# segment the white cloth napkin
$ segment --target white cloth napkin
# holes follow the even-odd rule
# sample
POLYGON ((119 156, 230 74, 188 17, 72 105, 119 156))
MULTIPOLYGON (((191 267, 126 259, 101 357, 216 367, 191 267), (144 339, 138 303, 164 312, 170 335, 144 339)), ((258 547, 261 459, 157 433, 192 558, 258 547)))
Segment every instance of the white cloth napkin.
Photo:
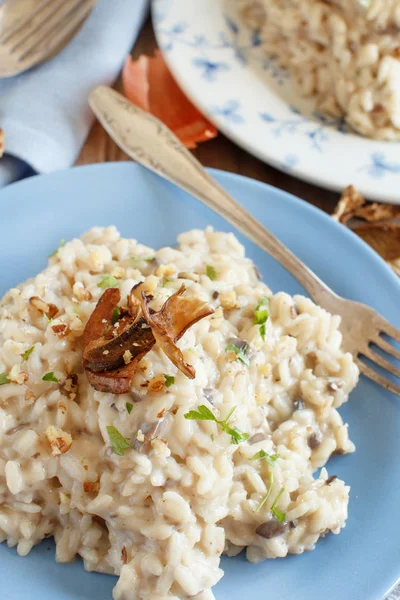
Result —
POLYGON ((0 162, 0 187, 24 176, 33 169, 41 174, 67 168, 74 163, 86 138, 93 119, 88 103, 89 92, 100 83, 110 84, 114 81, 139 32, 148 9, 148 0, 100 0, 78 34, 62 52, 46 63, 16 77, 0 80, 0 127, 5 131, 5 146, 7 155, 0 162))

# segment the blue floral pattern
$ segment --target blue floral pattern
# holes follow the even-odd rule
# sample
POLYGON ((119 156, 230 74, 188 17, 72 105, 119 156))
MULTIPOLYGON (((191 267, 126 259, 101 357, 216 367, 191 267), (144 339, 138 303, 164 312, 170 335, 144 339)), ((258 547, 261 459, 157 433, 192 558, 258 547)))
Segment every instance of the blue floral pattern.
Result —
POLYGON ((229 100, 222 106, 214 106, 210 107, 209 111, 211 115, 218 116, 223 118, 228 121, 232 123, 239 124, 244 123, 244 119, 240 111, 240 102, 237 100, 229 100))
POLYGON ((371 177, 378 179, 383 178, 387 174, 400 175, 400 162, 395 163, 388 161, 383 153, 373 153, 371 156, 371 161, 369 165, 365 168, 371 177))
POLYGON ((320 152, 322 151, 323 144, 329 139, 327 132, 327 127, 333 128, 342 133, 346 133, 346 127, 343 121, 322 115, 320 113, 314 112, 311 119, 303 116, 296 107, 290 105, 290 110, 294 117, 288 118, 280 119, 267 112, 260 113, 260 118, 265 124, 272 125, 272 130, 275 137, 278 138, 285 134, 293 135, 295 133, 303 135, 308 138, 311 143, 312 148, 320 152))

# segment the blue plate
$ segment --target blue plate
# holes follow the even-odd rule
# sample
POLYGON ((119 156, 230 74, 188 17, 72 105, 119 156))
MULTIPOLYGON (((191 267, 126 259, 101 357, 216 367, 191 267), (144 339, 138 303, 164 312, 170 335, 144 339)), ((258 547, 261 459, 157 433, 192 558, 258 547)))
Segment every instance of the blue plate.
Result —
MULTIPOLYGON (((348 525, 339 536, 330 535, 319 543, 313 552, 254 565, 247 563, 242 556, 221 561, 226 574, 215 590, 217 600, 263 600, 267 598, 285 600, 378 600, 388 592, 400 574, 400 489, 397 478, 398 460, 400 453, 400 400, 363 378, 341 413, 350 426, 350 436, 358 448, 355 454, 330 460, 329 470, 344 479, 352 487, 348 525)), ((191 228, 204 228, 208 223, 225 232, 232 229, 230 225, 194 199, 132 163, 119 163, 79 168, 43 177, 34 177, 0 191, 0 202, 3 227, 0 257, 0 293, 45 268, 48 255, 58 246, 60 238, 77 236, 94 225, 116 225, 124 236, 133 237, 155 247, 174 243, 178 233, 191 228)), ((281 191, 242 177, 214 171, 219 182, 281 239, 324 280, 341 295, 371 304, 399 328, 400 284, 380 258, 353 234, 318 210, 281 191)), ((110 600, 115 577, 84 572, 80 561, 72 565, 57 565, 54 561, 54 546, 46 540, 26 558, 20 558, 3 543, 0 547, 0 600, 110 600)), ((282 289, 292 294, 304 291, 297 282, 270 257, 239 235, 269 285, 276 291, 282 289)))

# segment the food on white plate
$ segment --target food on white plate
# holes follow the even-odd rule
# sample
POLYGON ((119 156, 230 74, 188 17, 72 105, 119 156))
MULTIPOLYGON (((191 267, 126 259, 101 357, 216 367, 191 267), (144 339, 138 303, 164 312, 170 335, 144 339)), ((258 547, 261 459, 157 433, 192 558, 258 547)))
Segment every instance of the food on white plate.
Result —
POLYGON ((312 550, 318 540, 331 532, 338 534, 347 520, 349 487, 337 476, 323 469, 317 478, 312 474, 333 455, 355 451, 338 410, 358 381, 358 371, 350 354, 342 352, 339 320, 303 296, 292 297, 282 292, 273 295, 233 234, 196 230, 180 234, 176 248, 149 249, 132 239, 123 239, 114 227, 97 228, 59 247, 49 259, 49 265, 42 273, 6 293, 0 304, 0 538, 24 556, 45 537, 55 537, 57 561, 68 562, 81 555, 86 569, 119 575, 114 591, 115 600, 213 599, 212 588, 223 575, 219 562, 223 551, 232 557, 244 548, 251 562, 312 550))
MULTIPOLYGON (((343 117, 358 132, 366 136, 383 140, 400 140, 400 0, 288 0, 262 0, 264 14, 258 10, 258 23, 261 28, 262 41, 268 54, 276 56, 281 65, 290 69, 297 81, 300 92, 305 96, 316 96, 318 109, 323 113, 343 117)), ((248 0, 238 0, 244 6, 243 10, 248 11, 248 0)))

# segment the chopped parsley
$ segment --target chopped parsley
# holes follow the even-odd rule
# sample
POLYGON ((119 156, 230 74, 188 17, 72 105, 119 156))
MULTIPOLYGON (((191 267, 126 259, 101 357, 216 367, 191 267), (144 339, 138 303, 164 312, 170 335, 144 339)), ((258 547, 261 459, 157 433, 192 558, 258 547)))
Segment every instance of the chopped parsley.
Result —
POLYGON ((210 280, 215 280, 217 276, 216 271, 214 267, 210 265, 207 265, 206 268, 206 273, 210 280))
POLYGON ((105 274, 107 275, 103 275, 101 280, 97 285, 98 287, 103 288, 114 288, 119 286, 119 280, 110 274, 105 274))
POLYGON ((47 381, 54 382, 58 383, 58 379, 54 376, 54 372, 50 372, 46 374, 45 374, 42 378, 43 381, 47 381))
POLYGON ((130 414, 133 408, 133 404, 131 403, 126 403, 126 409, 128 413, 129 414, 130 414))
POLYGON ((269 474, 269 485, 268 490, 255 510, 257 514, 267 501, 270 495, 272 488, 272 487, 274 480, 272 470, 269 474))
POLYGON ((281 511, 276 508, 276 504, 278 503, 279 499, 284 491, 284 490, 283 486, 278 493, 272 505, 271 510, 271 511, 280 524, 284 522, 287 514, 281 511))
POLYGON ((172 279, 166 278, 163 280, 162 287, 164 287, 169 283, 173 281, 172 279))
POLYGON ((28 360, 29 357, 32 353, 35 347, 36 346, 33 346, 27 350, 22 356, 22 363, 28 360))
POLYGON ((261 450, 255 454, 252 458, 252 460, 265 459, 268 463, 269 465, 273 467, 274 466, 277 459, 282 458, 280 454, 276 453, 271 455, 267 453, 263 450, 261 450))
POLYGON ((151 262, 154 258, 154 256, 135 256, 131 257, 131 260, 136 263, 139 262, 151 262))
POLYGON ((119 307, 115 307, 113 311, 111 321, 112 325, 116 325, 115 324, 119 319, 120 315, 120 311, 119 307))
POLYGON ((165 374, 164 373, 165 383, 166 387, 168 387, 172 386, 175 382, 175 378, 176 377, 165 374))
POLYGON ((43 314, 43 317, 46 323, 48 323, 48 324, 52 322, 53 319, 48 317, 46 314, 43 314))
POLYGON ((60 241, 58 248, 52 253, 49 256, 49 258, 54 257, 58 252, 59 248, 65 245, 66 241, 65 237, 64 239, 63 237, 60 241))
POLYGON ((262 297, 259 301, 256 307, 254 314, 254 324, 260 325, 260 329, 259 329, 261 337, 265 342, 266 327, 266 323, 269 317, 269 301, 268 297, 262 297))
POLYGON ((109 437, 114 453, 120 456, 123 456, 125 451, 130 448, 130 444, 128 442, 117 429, 113 426, 108 426, 106 427, 109 437))
POLYGON ((79 314, 79 310, 78 306, 74 304, 73 307, 73 309, 72 309, 75 314, 79 314))
MULTIPOLYGON (((282 458, 280 454, 276 453, 271 455, 267 453, 263 450, 261 450, 252 457, 252 460, 265 459, 271 467, 275 467, 275 462, 280 458, 282 458)), ((282 487, 274 501, 271 510, 273 514, 281 524, 285 519, 286 515, 277 509, 276 505, 280 497, 284 490, 282 487)), ((274 479, 272 469, 269 473, 269 486, 267 492, 264 496, 259 504, 255 510, 257 513, 267 501, 269 497, 271 492, 274 479)))
POLYGON ((223 420, 218 420, 209 408, 205 405, 200 405, 197 410, 192 410, 184 415, 185 418, 191 420, 204 420, 213 421, 217 423, 222 429, 226 433, 231 436, 231 440, 233 444, 238 444, 248 439, 249 434, 240 432, 240 431, 237 427, 231 428, 228 424, 228 422, 236 408, 236 406, 231 409, 227 417, 223 420))
POLYGON ((2 385, 10 383, 10 379, 7 377, 6 373, 1 373, 0 376, 0 385, 2 385))
POLYGON ((231 342, 226 346, 225 351, 228 352, 234 352, 237 356, 237 360, 238 360, 248 367, 250 366, 250 362, 248 357, 247 354, 248 346, 249 345, 245 344, 240 348, 239 348, 233 343, 231 342))

